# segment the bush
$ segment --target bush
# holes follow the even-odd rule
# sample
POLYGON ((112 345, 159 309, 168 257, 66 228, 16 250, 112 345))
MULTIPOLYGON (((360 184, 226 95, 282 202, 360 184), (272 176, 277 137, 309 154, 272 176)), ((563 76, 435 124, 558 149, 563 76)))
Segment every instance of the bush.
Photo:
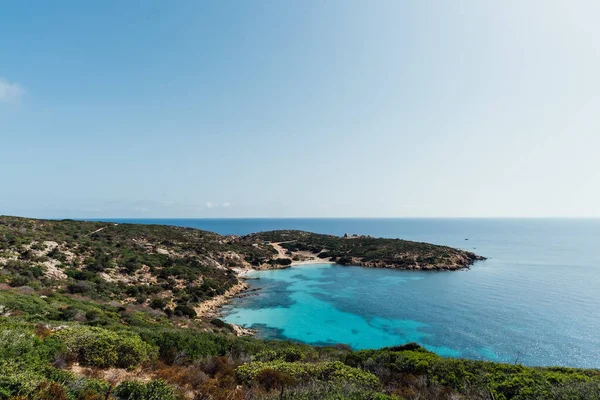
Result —
POLYGON ((279 258, 272 260, 268 263, 275 265, 279 265, 286 266, 291 265, 292 261, 291 259, 285 258, 279 258))
POLYGON ((380 383, 377 377, 371 373, 356 368, 350 367, 338 361, 334 362, 324 362, 315 364, 307 363, 293 363, 281 361, 275 361, 271 362, 253 362, 242 365, 236 369, 236 373, 239 380, 246 384, 250 384, 256 381, 260 375, 264 370, 274 370, 288 375, 298 381, 307 381, 314 380, 320 382, 344 383, 355 384, 365 388, 373 389, 379 387, 380 383))
POLYGON ((204 332, 197 332, 186 330, 169 330, 160 331, 148 330, 143 332, 143 336, 147 342, 152 343, 158 347, 160 358, 167 363, 172 363, 183 360, 196 360, 206 356, 224 354, 228 349, 226 337, 204 332))
POLYGON ((220 319, 216 318, 210 321, 211 324, 218 328, 222 329, 226 329, 233 332, 234 330, 232 325, 225 322, 220 319))
POLYGON ((289 362, 294 362, 304 360, 306 356, 302 351, 294 347, 290 347, 279 350, 265 350, 255 355, 255 361, 261 361, 268 362, 278 360, 289 362))
POLYGON ((173 388, 161 380, 155 380, 145 384, 132 381, 126 381, 119 385, 115 390, 114 395, 119 400, 175 400, 180 399, 173 388))
POLYGON ((257 376, 257 381, 268 393, 272 389, 276 388, 280 390, 280 398, 283 398, 284 394, 285 387, 290 386, 294 384, 296 380, 292 375, 269 368, 264 368, 266 369, 261 370, 257 376))
POLYGON ((191 318, 195 318, 197 315, 195 311, 192 307, 185 305, 179 305, 175 307, 174 311, 175 315, 180 316, 185 316, 191 318))
POLYGON ((19 275, 12 278, 9 284, 10 284, 11 287, 16 287, 27 286, 30 282, 29 278, 22 276, 19 275))
POLYGON ((168 300, 163 298, 153 298, 150 303, 150 307, 154 309, 163 309, 167 306, 168 302, 168 300))
POLYGON ((57 383, 49 381, 43 381, 38 387, 33 395, 36 400, 68 400, 67 392, 65 388, 61 385, 57 383))
POLYGON ((93 283, 85 281, 78 281, 74 283, 67 286, 67 289, 69 293, 76 294, 84 294, 88 295, 94 293, 95 291, 95 286, 93 283))
POLYGON ((127 368, 136 366, 155 358, 157 354, 156 348, 142 341, 137 335, 129 333, 119 333, 96 327, 85 327, 81 326, 67 328, 59 331, 54 337, 66 345, 67 357, 76 360, 82 365, 102 368, 113 367, 127 368))

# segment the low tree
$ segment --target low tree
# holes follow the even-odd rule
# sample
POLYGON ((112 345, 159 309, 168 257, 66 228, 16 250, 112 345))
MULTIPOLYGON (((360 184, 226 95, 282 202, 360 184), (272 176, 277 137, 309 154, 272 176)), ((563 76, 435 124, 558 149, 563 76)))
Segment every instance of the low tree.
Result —
POLYGON ((258 374, 257 379, 258 383, 268 392, 272 389, 277 388, 280 390, 280 399, 283 399, 284 395, 285 388, 294 384, 295 382, 295 378, 289 374, 269 368, 264 369, 258 374))

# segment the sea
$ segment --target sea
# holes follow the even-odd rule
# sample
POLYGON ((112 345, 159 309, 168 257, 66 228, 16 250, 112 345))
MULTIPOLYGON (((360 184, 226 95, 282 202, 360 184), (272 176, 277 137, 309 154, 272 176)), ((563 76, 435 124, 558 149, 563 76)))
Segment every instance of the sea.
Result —
POLYGON ((463 271, 435 272, 404 271, 321 264, 296 266, 288 269, 251 273, 249 281, 252 295, 234 299, 223 311, 223 320, 256 329, 261 338, 289 340, 318 345, 345 344, 356 349, 378 348, 412 342, 416 342, 443 356, 523 364, 533 366, 560 366, 600 368, 600 219, 104 219, 122 223, 164 224, 196 228, 224 234, 244 235, 252 232, 279 229, 296 229, 336 235, 360 234, 446 245, 474 252, 488 258, 463 271))

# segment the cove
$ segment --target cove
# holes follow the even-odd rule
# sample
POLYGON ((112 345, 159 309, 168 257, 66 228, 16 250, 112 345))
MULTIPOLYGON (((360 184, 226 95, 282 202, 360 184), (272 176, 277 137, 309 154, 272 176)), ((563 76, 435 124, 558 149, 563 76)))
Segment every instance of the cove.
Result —
POLYGON ((576 317, 580 327, 588 323, 582 315, 565 306, 559 294, 549 299, 538 292, 518 285, 519 277, 498 270, 499 264, 488 261, 476 264, 471 270, 447 272, 406 271, 345 266, 330 264, 300 265, 286 269, 253 272, 249 277, 250 289, 259 289, 234 300, 223 309, 224 321, 256 329, 260 338, 290 340, 316 345, 346 344, 355 349, 371 349, 416 342, 442 356, 456 357, 512 363, 516 361, 528 365, 556 365, 597 367, 597 359, 586 357, 584 350, 597 352, 597 337, 566 322, 576 317), (544 312, 552 308, 552 313, 544 312))
MULTIPOLYGON (((238 299, 224 310, 226 321, 248 327, 258 328, 260 337, 297 340, 302 342, 319 345, 346 344, 356 349, 377 348, 412 342, 427 343, 430 336, 427 324, 417 320, 377 316, 377 311, 368 307, 374 302, 385 301, 381 306, 387 311, 380 314, 394 315, 404 306, 401 302, 394 303, 385 293, 399 290, 408 282, 423 279, 425 274, 412 273, 408 274, 399 271, 381 270, 325 264, 296 266, 288 269, 252 272, 250 281, 251 287, 261 289, 258 295, 238 299)), ((460 351, 430 343, 425 346, 441 355, 456 357, 462 355, 460 351)))

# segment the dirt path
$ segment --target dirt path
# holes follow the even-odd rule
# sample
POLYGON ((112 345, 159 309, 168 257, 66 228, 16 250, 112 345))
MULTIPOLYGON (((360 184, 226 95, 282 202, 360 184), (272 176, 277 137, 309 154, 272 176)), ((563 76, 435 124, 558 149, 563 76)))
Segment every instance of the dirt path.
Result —
POLYGON ((293 242, 294 241, 288 241, 284 242, 271 242, 267 244, 271 245, 278 253, 278 257, 292 260, 294 256, 299 256, 300 259, 296 261, 292 261, 292 265, 318 264, 329 264, 334 262, 323 259, 318 258, 317 255, 311 253, 307 251, 301 251, 293 252, 291 256, 286 254, 287 250, 281 246, 281 244, 293 242))
POLYGON ((112 224, 114 225, 109 225, 98 229, 86 235, 86 236, 90 236, 103 230, 109 227, 110 226, 116 226, 119 224, 112 224))
POLYGON ((269 246, 270 245, 277 251, 280 258, 291 258, 290 256, 286 254, 286 252, 287 250, 282 247, 281 244, 293 242, 291 241, 288 241, 284 242, 269 242, 269 246))

